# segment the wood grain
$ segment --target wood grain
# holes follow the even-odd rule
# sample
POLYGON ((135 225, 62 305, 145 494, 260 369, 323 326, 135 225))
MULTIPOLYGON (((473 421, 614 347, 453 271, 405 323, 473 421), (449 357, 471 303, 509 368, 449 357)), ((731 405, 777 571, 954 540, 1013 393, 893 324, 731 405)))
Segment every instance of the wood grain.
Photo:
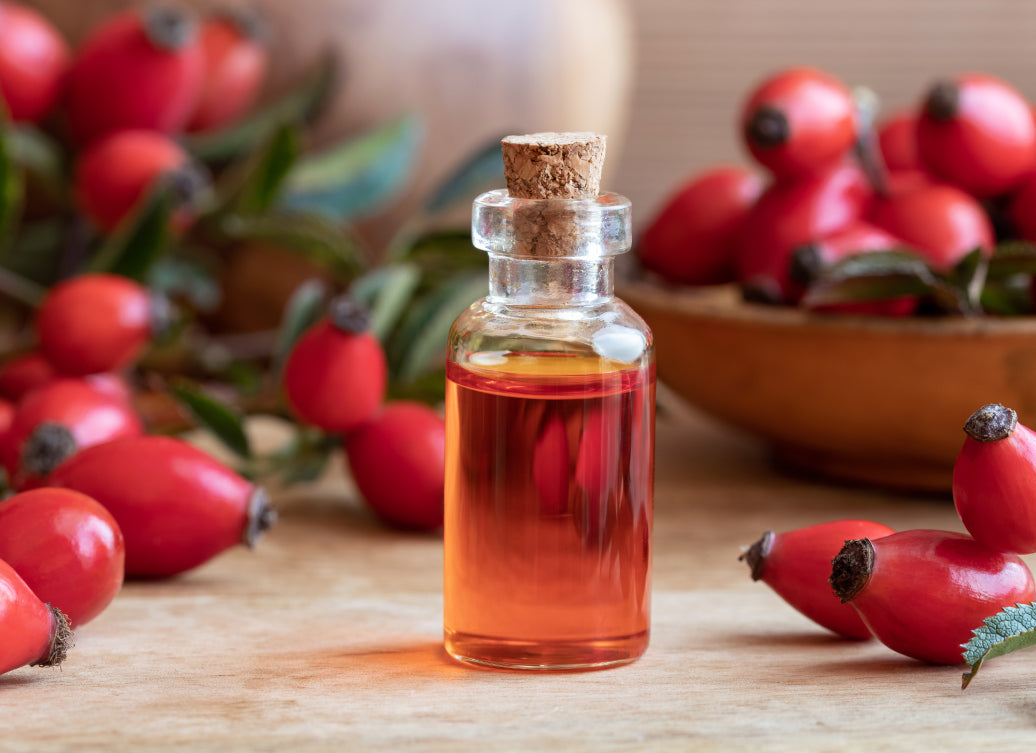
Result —
POLYGON ((1020 749, 1036 740, 1033 722, 1036 655, 1023 653, 992 662, 963 696, 958 668, 924 666, 871 643, 843 643, 810 624, 760 584, 752 583, 737 554, 766 528, 786 529, 845 516, 871 517, 897 527, 959 527, 948 500, 896 497, 823 486, 774 474, 761 447, 668 399, 659 429, 653 640, 647 655, 629 667, 597 672, 541 675, 473 670, 454 664, 441 651, 441 542, 438 537, 400 534, 380 527, 356 505, 349 487, 337 474, 310 488, 278 496, 284 519, 253 552, 236 550, 175 581, 130 583, 103 616, 81 630, 76 649, 61 670, 19 669, 0 678, 6 712, 0 750, 16 752, 73 750, 312 751, 368 750, 493 751, 744 751, 1020 749))

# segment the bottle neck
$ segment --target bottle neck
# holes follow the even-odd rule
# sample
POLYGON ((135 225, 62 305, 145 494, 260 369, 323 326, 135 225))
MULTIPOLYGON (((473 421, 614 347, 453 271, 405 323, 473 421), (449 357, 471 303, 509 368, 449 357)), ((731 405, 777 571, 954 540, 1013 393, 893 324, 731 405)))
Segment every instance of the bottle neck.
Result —
POLYGON ((586 259, 560 258, 541 259, 489 254, 489 298, 491 302, 519 306, 565 307, 593 305, 613 298, 614 257, 602 257, 586 259))

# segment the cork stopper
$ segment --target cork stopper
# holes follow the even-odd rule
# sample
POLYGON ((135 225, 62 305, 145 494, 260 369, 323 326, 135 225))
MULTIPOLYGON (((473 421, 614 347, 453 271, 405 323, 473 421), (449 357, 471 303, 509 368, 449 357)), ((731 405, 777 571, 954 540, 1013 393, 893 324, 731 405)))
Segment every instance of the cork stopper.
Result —
POLYGON ((606 150, 606 136, 585 131, 572 133, 542 133, 508 136, 501 141, 507 188, 511 197, 525 199, 590 199, 598 196, 600 189, 600 178, 606 150))

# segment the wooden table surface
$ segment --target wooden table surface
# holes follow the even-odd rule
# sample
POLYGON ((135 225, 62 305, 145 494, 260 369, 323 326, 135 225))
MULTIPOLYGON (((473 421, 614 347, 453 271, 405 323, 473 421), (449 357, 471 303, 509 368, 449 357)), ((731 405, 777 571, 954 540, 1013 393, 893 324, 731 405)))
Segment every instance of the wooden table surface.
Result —
POLYGON ((474 670, 453 663, 441 650, 441 538, 387 531, 360 509, 340 475, 281 496, 282 519, 254 551, 236 550, 177 580, 129 583, 106 613, 80 631, 75 650, 61 669, 22 668, 0 677, 0 751, 98 750, 287 751, 399 750, 558 751, 658 750, 739 751, 1028 749, 1036 740, 1036 650, 991 661, 966 692, 960 690, 961 668, 929 666, 898 656, 879 644, 842 642, 815 627, 758 583, 751 582, 738 554, 766 528, 782 530, 840 517, 868 517, 898 527, 960 528, 948 499, 921 499, 830 487, 780 475, 770 467, 763 447, 680 406, 659 419, 652 644, 644 658, 629 666, 604 671, 550 675, 474 670))

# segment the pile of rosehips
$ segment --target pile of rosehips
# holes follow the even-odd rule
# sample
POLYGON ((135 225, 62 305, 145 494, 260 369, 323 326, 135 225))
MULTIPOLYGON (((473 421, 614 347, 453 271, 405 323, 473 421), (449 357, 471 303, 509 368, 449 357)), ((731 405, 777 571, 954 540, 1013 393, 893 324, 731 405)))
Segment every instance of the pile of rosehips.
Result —
MULTIPOLYGON (((740 284, 747 299, 833 311, 899 316, 937 309, 923 293, 937 285, 954 286, 959 265, 974 254, 970 268, 993 256, 997 242, 1012 239, 1036 243, 1036 128, 1031 104, 1008 83, 986 74, 962 74, 934 84, 916 109, 899 113, 871 129, 870 97, 856 95, 837 78, 816 69, 794 68, 767 79, 750 95, 741 114, 741 132, 749 154, 770 174, 768 184, 750 169, 725 165, 698 174, 676 192, 638 240, 638 254, 643 266, 673 283, 691 285, 740 284), (850 275, 883 279, 886 284, 833 288, 830 281, 850 275), (892 254, 872 256, 870 265, 858 261, 877 252, 892 254)), ((983 310, 964 290, 959 308, 966 313, 983 310)), ((1033 310, 1029 276, 1024 289, 1026 314, 1033 310)))
POLYGON ((1036 433, 1019 423, 1015 411, 996 403, 979 408, 965 423, 966 437, 953 472, 953 498, 962 522, 971 535, 935 530, 893 531, 880 523, 858 520, 840 520, 778 534, 768 531, 741 556, 750 566, 753 579, 764 581, 797 610, 827 629, 852 640, 876 637, 890 648, 905 655, 937 664, 963 664, 963 648, 985 619, 1006 608, 1036 600, 1033 574, 1018 555, 1036 553, 1036 433))

